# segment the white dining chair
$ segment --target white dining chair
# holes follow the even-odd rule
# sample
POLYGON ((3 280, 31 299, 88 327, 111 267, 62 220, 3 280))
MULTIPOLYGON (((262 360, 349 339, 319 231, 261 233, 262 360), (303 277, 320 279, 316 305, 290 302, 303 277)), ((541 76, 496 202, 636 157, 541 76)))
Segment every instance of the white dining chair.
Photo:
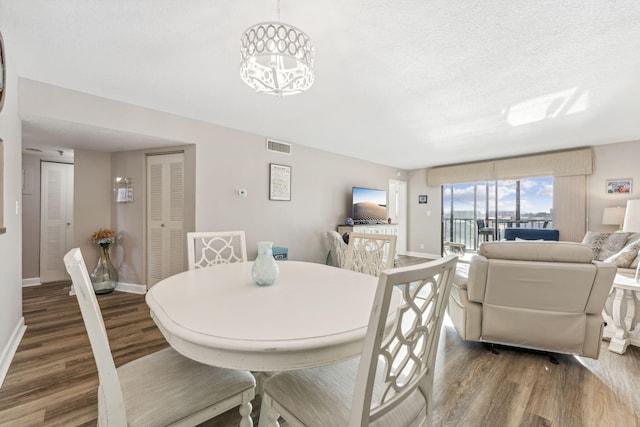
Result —
POLYGON ((206 267, 212 265, 247 261, 246 240, 244 231, 225 231, 221 232, 187 232, 188 260, 189 270, 206 267))
POLYGON ((432 408, 432 389, 437 349, 444 313, 456 267, 457 256, 451 255, 435 261, 384 271, 380 275, 363 350, 359 358, 323 367, 277 373, 264 383, 259 427, 276 427, 279 414, 290 426, 417 426, 430 425, 432 408), (394 290, 399 288, 403 298, 393 325, 387 328, 386 323, 394 290))
POLYGON ((372 275, 377 277, 382 269, 393 268, 395 257, 396 241, 397 237, 394 235, 378 234, 356 233, 350 233, 344 268, 350 270, 372 275))
POLYGON ((340 268, 344 267, 346 259, 347 245, 340 234, 334 230, 329 230, 326 234, 330 244, 330 250, 332 265, 340 268))
POLYGON ((97 366, 99 379, 98 400, 98 426, 195 426, 238 405, 242 417, 240 425, 246 427, 252 426, 251 411, 251 402, 255 394, 255 379, 249 372, 219 368, 199 363, 183 356, 170 347, 132 361, 116 368, 111 354, 107 335, 97 298, 93 290, 83 257, 79 249, 75 247, 64 256, 64 263, 71 277, 97 366))

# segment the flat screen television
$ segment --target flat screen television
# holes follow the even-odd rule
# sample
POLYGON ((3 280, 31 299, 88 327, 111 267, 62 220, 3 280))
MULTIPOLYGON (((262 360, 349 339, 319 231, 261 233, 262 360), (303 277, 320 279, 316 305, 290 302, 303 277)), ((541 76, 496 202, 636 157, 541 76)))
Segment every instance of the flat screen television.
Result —
POLYGON ((387 196, 385 190, 364 188, 360 187, 352 187, 352 217, 354 224, 383 223, 387 223, 387 196))

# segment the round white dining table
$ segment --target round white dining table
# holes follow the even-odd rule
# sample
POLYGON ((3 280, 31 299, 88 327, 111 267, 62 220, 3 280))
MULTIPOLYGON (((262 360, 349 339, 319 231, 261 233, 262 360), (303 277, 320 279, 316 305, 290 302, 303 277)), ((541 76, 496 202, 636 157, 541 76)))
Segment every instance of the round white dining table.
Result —
MULTIPOLYGON (((377 286, 378 278, 360 273, 320 264, 294 261, 283 261, 278 263, 280 271, 278 279, 272 286, 257 286, 251 276, 252 262, 224 264, 183 272, 160 281, 147 292, 146 301, 151 311, 151 316, 170 345, 185 356, 201 362, 220 367, 268 372, 322 366, 354 357, 361 354, 377 286)), ((401 298, 398 290, 390 307, 397 307, 401 298)), ((396 315, 395 310, 390 310, 387 323, 392 324, 396 315)))

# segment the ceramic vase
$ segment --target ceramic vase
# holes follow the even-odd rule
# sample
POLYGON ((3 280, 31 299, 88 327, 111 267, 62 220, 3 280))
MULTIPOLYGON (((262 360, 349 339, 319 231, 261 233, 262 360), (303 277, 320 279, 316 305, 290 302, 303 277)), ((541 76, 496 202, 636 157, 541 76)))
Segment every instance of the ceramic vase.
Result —
POLYGON ((273 256, 272 249, 273 242, 257 242, 258 250, 258 255, 252 267, 252 279, 260 286, 268 286, 273 284, 279 276, 279 268, 273 256))
POLYGON ((99 258, 95 269, 90 273, 90 277, 94 290, 95 294, 107 294, 114 291, 118 282, 118 272, 111 262, 109 254, 110 245, 114 242, 114 238, 105 238, 94 241, 98 244, 99 250, 99 258))

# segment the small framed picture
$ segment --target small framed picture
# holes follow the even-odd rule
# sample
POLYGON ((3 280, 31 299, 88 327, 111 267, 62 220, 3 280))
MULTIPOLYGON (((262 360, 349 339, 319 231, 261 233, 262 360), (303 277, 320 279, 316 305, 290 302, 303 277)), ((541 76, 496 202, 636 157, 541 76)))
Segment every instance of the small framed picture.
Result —
POLYGON ((609 194, 627 194, 632 192, 632 179, 628 178, 624 179, 610 179, 606 180, 606 192, 609 194))
POLYGON ((419 195, 418 198, 418 203, 421 204, 426 204, 428 201, 428 196, 426 195, 419 195))
POLYGON ((291 166, 270 163, 270 182, 269 199, 276 201, 291 201, 291 166))

